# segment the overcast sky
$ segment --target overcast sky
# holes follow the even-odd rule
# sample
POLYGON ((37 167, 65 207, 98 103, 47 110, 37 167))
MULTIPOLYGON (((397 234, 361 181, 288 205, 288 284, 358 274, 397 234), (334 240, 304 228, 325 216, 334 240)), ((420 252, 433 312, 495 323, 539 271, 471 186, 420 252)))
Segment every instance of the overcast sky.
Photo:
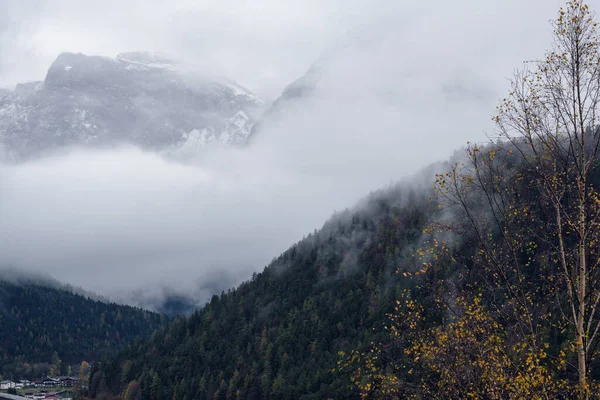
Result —
POLYGON ((106 0, 0 0, 0 85, 9 86, 22 81, 42 79, 50 64, 60 52, 68 51, 111 56, 123 51, 144 50, 163 52, 190 61, 212 73, 221 73, 268 98, 276 97, 285 85, 300 76, 323 51, 348 32, 364 26, 385 25, 405 32, 405 37, 433 50, 446 48, 449 40, 458 41, 450 47, 455 51, 464 52, 466 65, 472 57, 505 56, 527 54, 538 49, 549 19, 555 15, 560 0, 491 0, 487 1, 467 0, 448 1, 436 0, 424 2, 396 0, 106 0))
MULTIPOLYGON (((371 191, 408 176, 433 161, 443 160, 468 141, 482 141, 494 131, 489 118, 508 87, 507 78, 525 60, 540 58, 551 41, 549 20, 557 15, 559 0, 472 0, 413 2, 394 0, 308 0, 296 1, 270 0, 114 0, 94 1, 72 0, 0 0, 0 84, 8 86, 21 81, 41 79, 57 54, 63 51, 108 55, 131 50, 160 51, 190 62, 206 73, 224 75, 273 100, 287 84, 302 76, 316 60, 323 68, 319 96, 291 104, 286 117, 262 130, 252 147, 244 149, 210 149, 185 164, 132 148, 100 153, 70 149, 67 154, 0 169, 0 263, 49 273, 53 277, 114 298, 128 299, 134 290, 160 290, 164 286, 184 290, 225 288, 246 279, 303 236, 321 225, 333 212, 350 206, 371 191)), ((597 10, 600 1, 589 2, 597 10)))

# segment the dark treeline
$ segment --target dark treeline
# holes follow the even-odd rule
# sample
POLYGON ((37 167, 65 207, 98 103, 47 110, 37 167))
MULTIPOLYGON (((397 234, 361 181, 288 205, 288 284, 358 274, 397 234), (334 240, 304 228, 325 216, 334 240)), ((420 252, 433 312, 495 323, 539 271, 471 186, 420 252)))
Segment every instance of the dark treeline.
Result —
POLYGON ((551 23, 554 37, 546 56, 514 74, 508 96, 502 100, 494 117, 500 140, 487 146, 469 144, 463 157, 437 170, 434 178, 421 181, 434 188, 420 189, 413 185, 397 186, 370 196, 357 208, 334 216, 323 228, 296 244, 247 282, 214 298, 203 309, 125 347, 122 351, 92 366, 88 396, 99 399, 181 399, 185 400, 399 398, 430 399, 588 399, 599 398, 600 310, 600 155, 600 31, 593 12, 582 0, 569 0, 551 23))
POLYGON ((37 379, 46 375, 57 375, 78 374, 74 367, 80 365, 82 361, 93 362, 113 353, 138 337, 149 336, 157 329, 167 324, 167 318, 159 314, 132 307, 97 301, 70 291, 46 286, 30 282, 14 283, 0 279, 0 373, 4 379, 37 379))
MULTIPOLYGON (((439 208, 429 189, 398 185, 371 195, 357 208, 337 214, 320 229, 293 246, 252 279, 236 288, 213 298, 209 304, 189 317, 178 319, 166 329, 156 332, 151 339, 135 341, 118 354, 94 366, 90 375, 90 397, 104 399, 355 399, 390 377, 394 386, 402 388, 395 397, 379 393, 377 398, 402 398, 415 395, 436 399, 440 393, 428 397, 419 382, 439 379, 439 372, 431 374, 414 361, 411 346, 445 326, 454 327, 449 305, 462 315, 472 316, 479 323, 472 330, 483 329, 490 314, 481 312, 510 306, 510 300, 491 280, 487 270, 479 264, 477 238, 471 235, 449 235, 431 228, 442 222, 464 224, 464 215, 450 215, 439 208), (345 368, 348 354, 368 354, 374 348, 378 359, 372 365, 374 373, 359 377, 355 366, 369 358, 354 359, 355 368, 345 368), (407 296, 418 305, 422 318, 411 327, 407 326, 416 313, 394 309, 399 303, 406 304, 407 296), (463 296, 476 296, 483 291, 486 295, 475 307, 462 301, 463 296), (389 335, 390 325, 401 329, 400 336, 389 335), (390 314, 400 318, 390 321, 390 314)), ((532 302, 539 304, 537 322, 548 359, 555 359, 573 340, 562 328, 559 309, 544 300, 549 290, 543 274, 545 262, 541 256, 539 261, 531 261, 525 271, 532 302)), ((508 178, 520 205, 536 207, 539 194, 523 182, 513 183, 508 178)), ((484 331, 483 338, 518 340, 508 333, 517 326, 514 321, 503 320, 498 326, 490 319, 489 324, 499 331, 484 331)), ((507 177, 521 176, 527 170, 512 156, 506 167, 507 177)), ((549 250, 541 245, 524 251, 520 256, 525 261, 549 250)), ((436 358, 420 347, 419 351, 440 365, 453 366, 454 358, 436 358)), ((473 204, 475 215, 486 214, 485 202, 473 204)), ((557 379, 573 379, 573 374, 565 369, 557 379)), ((521 238, 525 242, 535 239, 536 232, 528 229, 530 236, 521 238)), ((495 361, 475 372, 487 374, 495 361)), ((600 182, 600 171, 594 171, 592 182, 600 182)), ((452 342, 460 357, 461 342, 452 342)), ((461 327, 474 322, 457 320, 461 327)), ((457 375, 475 373, 457 369, 457 375)), ((485 151, 499 151, 493 145, 485 151)), ((566 362, 574 363, 573 357, 568 356, 566 362)), ((447 398, 462 398, 451 394, 447 398)))
POLYGON ((420 265, 413 255, 422 240, 425 224, 438 207, 428 199, 428 190, 398 186, 372 195, 354 210, 335 215, 321 230, 310 235, 277 258, 265 270, 237 288, 212 298, 211 302, 188 318, 179 318, 168 329, 155 333, 150 340, 138 340, 114 357, 95 367, 90 376, 90 397, 108 398, 122 394, 131 399, 300 399, 357 398, 357 391, 349 387, 348 377, 335 371, 339 352, 362 347, 383 334, 381 329, 372 329, 385 321, 385 314, 392 311, 395 300, 412 281, 396 271, 417 271, 420 265))

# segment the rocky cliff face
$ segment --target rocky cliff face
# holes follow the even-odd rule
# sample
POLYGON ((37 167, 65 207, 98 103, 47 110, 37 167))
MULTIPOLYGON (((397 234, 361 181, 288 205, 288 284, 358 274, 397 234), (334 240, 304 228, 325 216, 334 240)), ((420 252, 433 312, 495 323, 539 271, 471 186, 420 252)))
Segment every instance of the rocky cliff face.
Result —
POLYGON ((180 148, 192 149, 214 142, 230 145, 244 145, 253 124, 265 105, 257 96, 226 78, 210 78, 187 70, 177 62, 163 56, 139 52, 120 54, 114 58, 68 53, 61 54, 51 66, 44 81, 20 84, 12 91, 0 91, 0 142, 3 146, 5 159, 24 160, 67 146, 109 147, 120 144, 132 144, 146 150, 161 151, 176 151, 180 148))

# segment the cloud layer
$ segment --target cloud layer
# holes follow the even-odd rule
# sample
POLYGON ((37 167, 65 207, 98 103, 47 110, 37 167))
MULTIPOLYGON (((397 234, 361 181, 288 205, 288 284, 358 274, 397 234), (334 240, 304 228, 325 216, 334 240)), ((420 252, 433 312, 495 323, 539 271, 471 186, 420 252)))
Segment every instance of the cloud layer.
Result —
MULTIPOLYGON (((390 0, 315 0, 293 1, 266 0, 109 0, 99 2, 91 0, 2 0, 0 16, 0 85, 10 86, 25 80, 42 79, 50 63, 62 51, 109 55, 124 51, 143 50, 164 52, 194 63, 199 69, 228 76, 264 96, 274 98, 287 83, 301 75, 321 52, 345 35, 360 26, 377 25, 404 29, 404 40, 427 53, 445 55, 448 50, 456 51, 468 61, 480 57, 502 60, 516 55, 519 61, 546 43, 547 21, 554 16, 562 0, 533 0, 525 3, 518 0, 498 0, 479 2, 474 0, 414 2, 390 0)), ((411 56, 399 51, 393 57, 411 56)), ((447 62, 440 58, 436 64, 446 66, 447 62)), ((591 0, 592 7, 597 6, 598 0, 591 0)))
POLYGON ((128 147, 105 152, 76 149, 43 160, 0 168, 0 263, 34 271, 44 271, 55 278, 119 300, 138 301, 168 292, 191 293, 199 300, 248 278, 303 235, 322 225, 332 212, 350 206, 369 192, 413 173, 427 164, 445 158, 469 140, 480 141, 493 131, 489 116, 507 85, 505 77, 524 60, 541 56, 549 38, 548 20, 555 15, 559 1, 491 1, 428 2, 427 6, 394 1, 312 1, 283 3, 279 1, 109 1, 101 3, 66 0, 44 2, 7 0, 11 16, 0 20, 0 83, 8 84, 25 73, 36 78, 56 53, 64 50, 108 54, 137 48, 164 51, 189 59, 212 73, 222 73, 270 97, 302 74, 321 52, 322 77, 317 84, 319 94, 287 104, 283 119, 267 124, 248 149, 210 148, 185 163, 128 147))

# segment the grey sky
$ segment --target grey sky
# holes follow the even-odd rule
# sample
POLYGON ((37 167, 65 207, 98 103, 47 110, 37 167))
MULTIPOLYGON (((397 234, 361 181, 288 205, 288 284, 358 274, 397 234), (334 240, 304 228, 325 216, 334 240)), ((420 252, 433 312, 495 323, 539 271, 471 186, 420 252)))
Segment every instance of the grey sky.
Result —
MULTIPOLYGON (((208 73, 224 75, 272 99, 290 82, 300 77, 318 57, 324 68, 320 96, 291 105, 290 114, 264 131, 250 149, 209 149, 189 165, 167 161, 159 156, 134 149, 92 153, 71 149, 68 154, 18 166, 3 166, 0 171, 0 263, 47 272, 55 278, 116 298, 126 298, 133 289, 158 290, 163 284, 182 289, 226 287, 249 277, 303 235, 322 225, 332 212, 350 206, 370 191, 411 174, 431 162, 445 159, 468 140, 481 141, 494 130, 489 119, 499 98, 507 89, 506 77, 525 60, 541 57, 551 41, 548 20, 556 16, 560 0, 430 1, 426 2, 335 0, 162 1, 0 0, 8 12, 0 11, 0 85, 41 78, 59 51, 71 51, 107 55, 138 49, 169 53, 193 63, 208 73)), ((594 0, 591 8, 599 9, 600 1, 594 0)))
POLYGON ((491 51, 500 56, 525 50, 536 50, 550 17, 555 16, 560 0, 497 0, 484 2, 473 0, 415 2, 399 0, 174 0, 0 0, 0 85, 9 86, 21 81, 42 79, 50 63, 61 51, 82 52, 89 54, 112 55, 122 51, 143 50, 164 52, 188 60, 211 73, 222 73, 268 98, 276 97, 285 85, 302 74, 321 52, 345 34, 362 26, 384 25, 407 32, 405 38, 433 49, 444 49, 449 39, 463 43, 455 50, 465 52, 465 57, 485 56, 491 51))

